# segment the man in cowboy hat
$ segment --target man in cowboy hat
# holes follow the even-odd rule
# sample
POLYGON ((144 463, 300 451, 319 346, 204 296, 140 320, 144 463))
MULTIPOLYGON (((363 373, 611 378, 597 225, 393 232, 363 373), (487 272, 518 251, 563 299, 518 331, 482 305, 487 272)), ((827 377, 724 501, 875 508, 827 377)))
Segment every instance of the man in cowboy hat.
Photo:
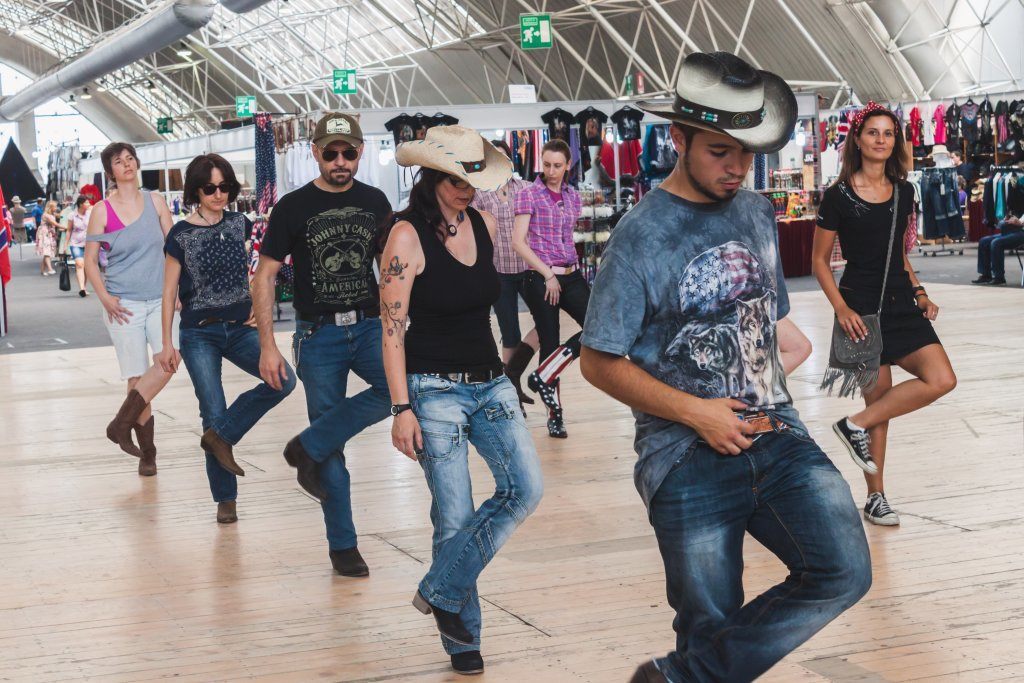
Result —
POLYGON ((298 484, 322 502, 332 566, 344 576, 368 576, 369 570, 359 552, 352 514, 349 474, 345 462, 344 447, 348 440, 389 414, 390 398, 382 362, 378 288, 372 265, 380 250, 380 233, 389 223, 392 209, 384 193, 355 179, 364 146, 359 122, 348 114, 329 113, 318 121, 312 141, 312 152, 322 174, 310 183, 282 197, 275 206, 261 248, 259 262, 252 286, 255 314, 261 342, 260 373, 265 381, 278 390, 286 374, 286 363, 275 342, 272 311, 276 277, 287 255, 293 258, 296 323, 293 350, 297 374, 305 389, 310 426, 288 442, 283 456, 297 471, 298 484), (345 397, 350 369, 371 387, 351 397, 345 397))
POLYGON ((639 103, 642 109, 672 120, 671 135, 679 157, 672 174, 619 222, 608 245, 594 285, 583 335, 582 371, 588 381, 633 408, 637 420, 635 483, 648 509, 665 565, 669 602, 675 609, 676 650, 639 668, 632 681, 749 681, 759 676, 865 594, 872 578, 866 540, 847 484, 801 423, 786 385, 786 374, 810 354, 809 342, 786 317, 790 307, 779 257, 774 211, 766 198, 740 188, 756 152, 777 151, 791 138, 797 115, 796 99, 781 77, 754 69, 733 54, 689 54, 682 67, 673 104, 639 103), (790 567, 787 579, 745 604, 742 582, 744 534, 749 533, 790 567))

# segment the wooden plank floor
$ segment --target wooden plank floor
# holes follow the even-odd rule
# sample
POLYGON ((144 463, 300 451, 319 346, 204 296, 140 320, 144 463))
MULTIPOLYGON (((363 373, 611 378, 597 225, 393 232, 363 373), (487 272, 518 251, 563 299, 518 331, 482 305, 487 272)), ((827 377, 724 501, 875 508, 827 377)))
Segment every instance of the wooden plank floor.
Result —
MULTIPOLYGON (((0 356, 0 473, 0 680, 39 682, 73 680, 108 681, 454 681, 431 621, 408 605, 430 555, 429 496, 418 466, 391 450, 388 421, 369 429, 348 446, 360 546, 373 572, 369 579, 346 579, 330 573, 319 507, 298 489, 279 452, 306 421, 301 390, 261 422, 237 449, 248 475, 240 481, 239 524, 217 526, 200 456, 198 407, 185 372, 156 401, 159 476, 137 478, 134 460, 111 447, 102 430, 123 396, 111 347, 0 356)), ((765 681, 1024 681, 1024 461, 1022 447, 1024 368, 1018 352, 1024 333, 1020 291, 932 285, 933 295, 945 307, 938 328, 961 380, 955 393, 922 412, 900 419, 890 429, 888 492, 904 523, 899 529, 868 528, 876 577, 870 595, 764 677, 765 681)), ((625 682, 638 662, 670 649, 674 640, 658 550, 633 483, 632 419, 625 408, 585 384, 574 366, 568 374, 564 393, 570 439, 547 439, 540 410, 529 416, 546 475, 546 499, 483 575, 485 681, 625 682)), ((803 418, 863 501, 863 479, 827 427, 854 404, 817 395, 816 386, 826 360, 830 314, 820 293, 793 294, 793 318, 812 337, 816 351, 790 382, 803 418)), ((746 589, 751 597, 782 578, 782 564, 752 540, 746 552, 746 589)), ((491 479, 473 454, 477 496, 485 497, 491 479)), ((225 378, 229 395, 243 390, 252 381, 232 369, 225 378)))

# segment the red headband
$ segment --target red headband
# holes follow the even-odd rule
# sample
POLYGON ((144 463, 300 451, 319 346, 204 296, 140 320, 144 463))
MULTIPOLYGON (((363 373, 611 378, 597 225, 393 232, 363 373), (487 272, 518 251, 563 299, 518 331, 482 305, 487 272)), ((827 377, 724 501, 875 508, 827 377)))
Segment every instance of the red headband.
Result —
POLYGON ((876 113, 884 113, 895 119, 895 114, 883 106, 873 101, 869 101, 865 107, 855 114, 851 122, 850 130, 850 134, 855 137, 859 132, 864 120, 870 115, 876 113))

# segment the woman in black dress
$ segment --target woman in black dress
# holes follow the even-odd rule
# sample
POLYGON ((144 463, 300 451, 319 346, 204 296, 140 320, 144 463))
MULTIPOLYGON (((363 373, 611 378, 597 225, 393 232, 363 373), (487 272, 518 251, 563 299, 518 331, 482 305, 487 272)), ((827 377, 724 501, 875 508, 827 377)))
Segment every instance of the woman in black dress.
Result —
POLYGON ((899 518, 887 503, 882 480, 889 420, 925 407, 954 389, 957 380, 946 353, 932 326, 939 310, 916 277, 903 248, 903 236, 913 209, 914 191, 908 182, 903 140, 896 115, 871 102, 853 120, 843 151, 841 175, 825 192, 819 209, 812 254, 813 270, 843 330, 853 341, 864 339, 868 331, 861 316, 876 313, 881 299, 881 366, 876 384, 861 388, 866 408, 835 423, 832 428, 860 468, 864 470, 869 494, 863 516, 872 523, 890 526, 899 524, 899 518), (838 287, 831 272, 830 258, 837 235, 847 264, 838 287), (895 239, 891 240, 891 256, 888 277, 884 278, 894 210, 894 193, 899 187, 895 239), (891 365, 900 366, 914 377, 893 387, 891 365))

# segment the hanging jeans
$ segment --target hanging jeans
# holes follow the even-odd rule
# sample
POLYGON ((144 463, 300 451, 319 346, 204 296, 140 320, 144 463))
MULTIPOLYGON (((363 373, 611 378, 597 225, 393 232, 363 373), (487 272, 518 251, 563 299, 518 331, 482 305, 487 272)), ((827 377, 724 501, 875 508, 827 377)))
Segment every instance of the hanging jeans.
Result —
POLYGON ((1019 226, 1010 226, 1004 221, 999 224, 1000 233, 983 237, 979 240, 978 249, 978 261, 977 270, 979 274, 1005 279, 1005 250, 1024 246, 1024 230, 1019 226))
POLYGON ((955 170, 945 170, 925 172, 922 177, 921 185, 924 220, 924 238, 929 239, 938 239, 942 237, 961 238, 965 235, 965 229, 958 205, 958 191, 955 170))

